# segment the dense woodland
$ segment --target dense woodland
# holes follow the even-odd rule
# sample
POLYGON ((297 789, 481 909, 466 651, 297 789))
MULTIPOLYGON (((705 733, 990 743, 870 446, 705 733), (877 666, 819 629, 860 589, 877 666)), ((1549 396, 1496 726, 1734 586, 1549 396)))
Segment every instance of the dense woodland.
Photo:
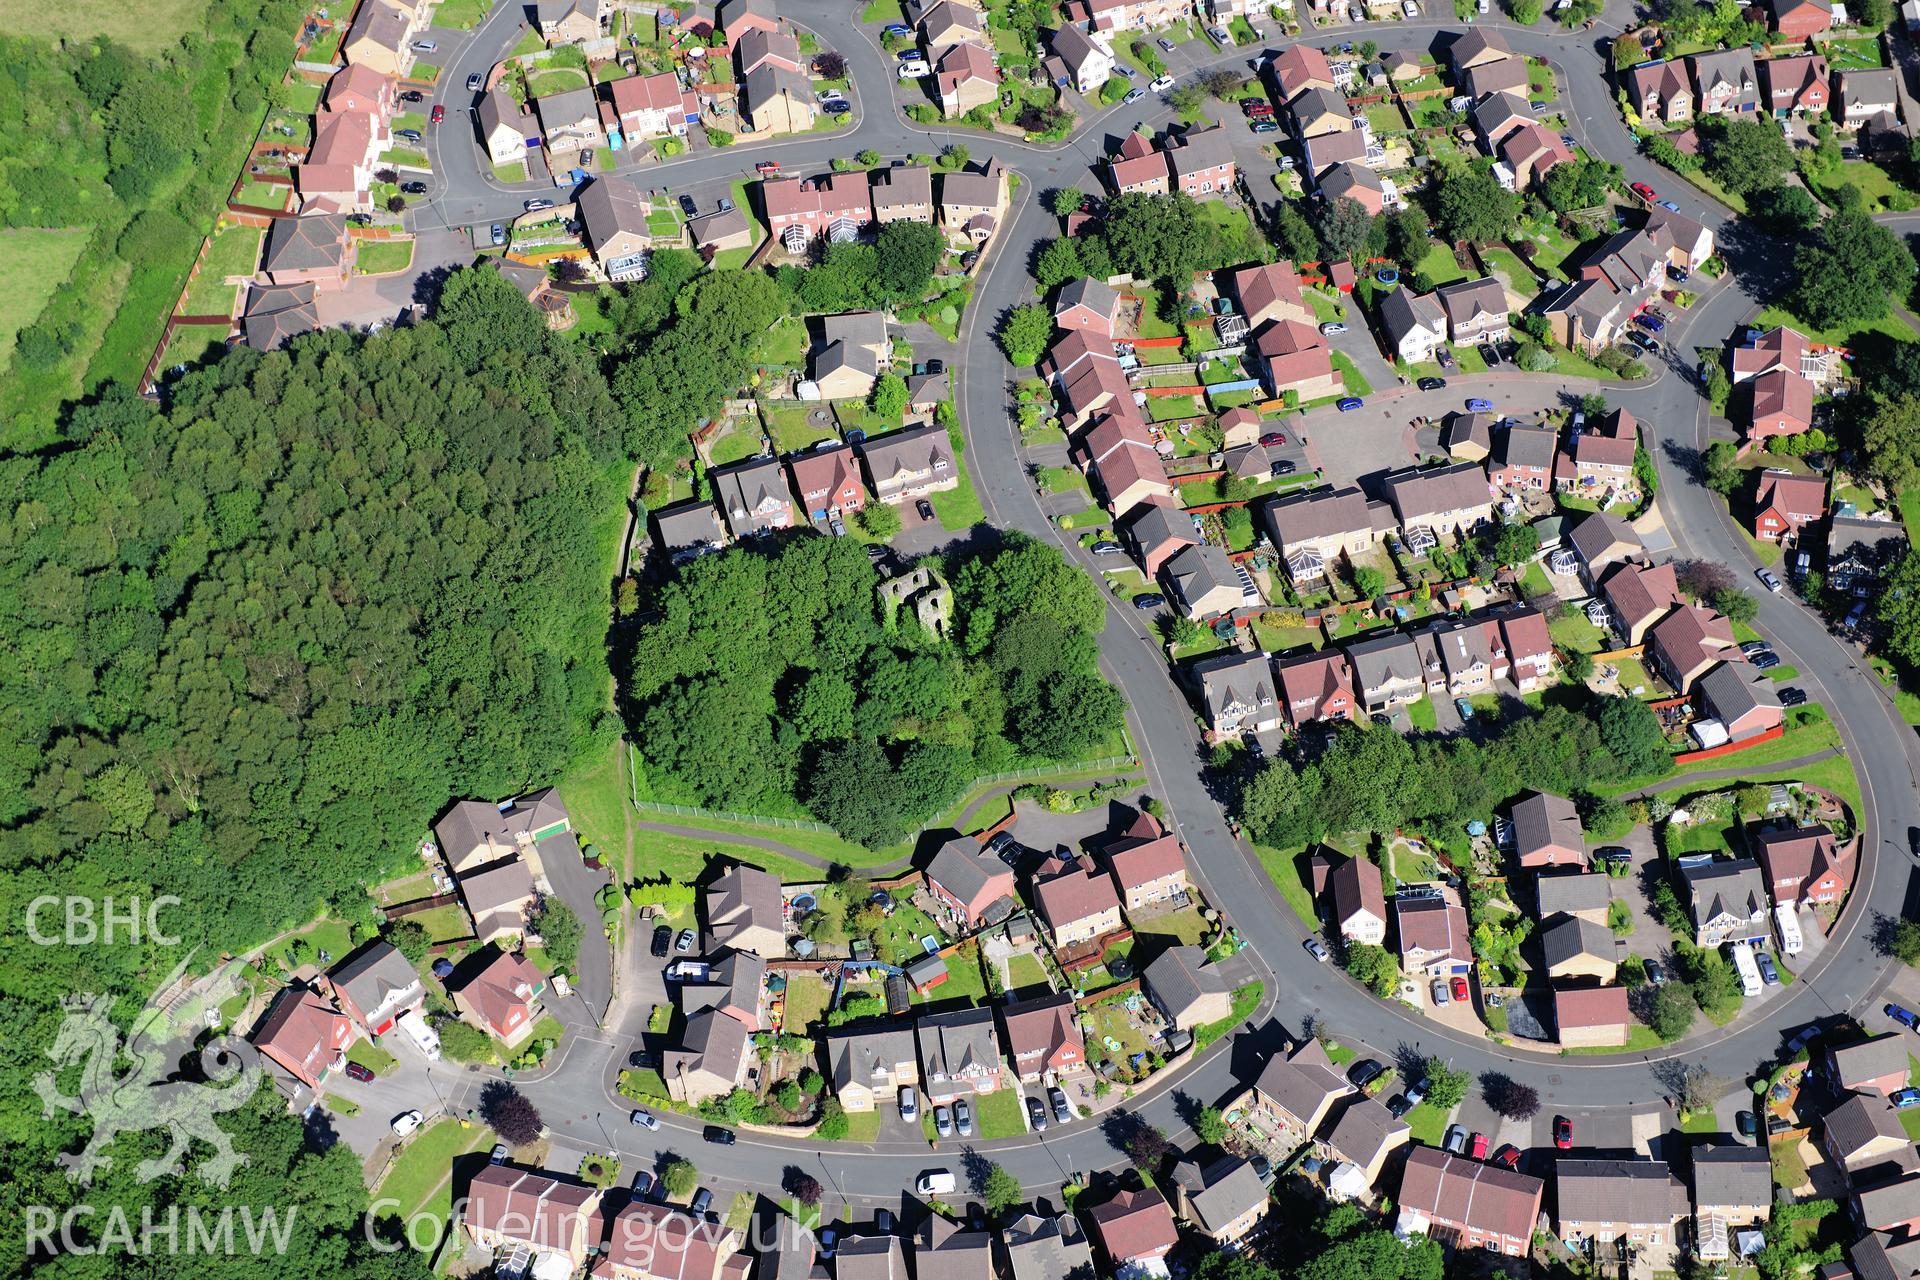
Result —
MULTIPOLYGON (((244 949, 325 909, 364 918, 363 882, 410 861, 417 836, 450 795, 496 796, 553 778, 613 726, 603 648, 610 567, 624 477, 620 413, 591 357, 546 327, 497 273, 472 270, 450 281, 436 322, 364 339, 322 332, 272 356, 240 351, 179 381, 164 413, 121 390, 73 412, 59 447, 0 459, 7 512, 0 566, 5 733, 0 759, 4 913, 15 922, 41 893, 182 898, 166 925, 209 953, 244 949)), ((70 991, 116 990, 130 1013, 184 952, 154 956, 141 946, 39 947, 7 930, 0 1133, 16 1176, 4 1194, 59 1206, 77 1195, 52 1157, 79 1144, 86 1127, 63 1114, 45 1123, 30 1085, 70 991)), ((297 1121, 261 1116, 251 1137, 259 1174, 355 1214, 364 1196, 353 1161, 274 1174, 297 1121)), ((375 1273, 316 1243, 301 1270, 375 1273)), ((127 1186, 132 1203, 179 1189, 127 1186)), ((104 1262, 72 1274, 139 1274, 104 1262)), ((134 1166, 119 1150, 116 1180, 134 1166)))
POLYGON ((655 619, 642 625, 627 686, 632 730, 661 797, 732 810, 783 811, 797 795, 811 813, 854 841, 877 848, 897 842, 953 800, 974 777, 1043 761, 1085 758, 1116 739, 1125 704, 1095 670, 1103 604, 1090 580, 1047 545, 1017 536, 995 550, 961 553, 948 568, 957 608, 951 640, 927 633, 910 614, 884 618, 875 591, 881 579, 857 542, 802 534, 695 559, 659 594, 655 619))
POLYGON ((1 440, 17 447, 34 447, 48 439, 58 404, 78 386, 136 377, 150 355, 202 237, 209 231, 263 115, 293 59, 303 7, 286 0, 210 0, 195 30, 158 55, 148 56, 107 41, 64 45, 0 36, 0 157, 0 227, 86 227, 92 233, 74 268, 35 322, 23 331, 0 391, 1 440))

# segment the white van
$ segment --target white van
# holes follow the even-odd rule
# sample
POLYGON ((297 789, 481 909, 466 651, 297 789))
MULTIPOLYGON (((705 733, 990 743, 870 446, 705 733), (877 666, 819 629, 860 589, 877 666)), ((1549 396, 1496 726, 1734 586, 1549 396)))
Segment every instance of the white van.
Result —
POLYGON ((951 1194, 957 1189, 957 1181, 953 1173, 946 1169, 936 1169, 923 1172, 917 1180, 916 1189, 921 1196, 931 1196, 951 1194))
POLYGON ((1730 951, 1733 962, 1740 977, 1744 995, 1750 999, 1759 996, 1763 988, 1762 979, 1750 945, 1743 941, 1731 944, 1730 951))
POLYGON ((408 1037, 430 1061, 438 1061, 441 1056, 441 1047, 438 1035, 419 1012, 406 1012, 397 1017, 397 1022, 408 1037))
POLYGON ((1780 942, 1781 953, 1786 956, 1798 955, 1802 950, 1804 944, 1802 932, 1798 923, 1796 910, 1792 904, 1782 903, 1774 909, 1776 932, 1780 942))

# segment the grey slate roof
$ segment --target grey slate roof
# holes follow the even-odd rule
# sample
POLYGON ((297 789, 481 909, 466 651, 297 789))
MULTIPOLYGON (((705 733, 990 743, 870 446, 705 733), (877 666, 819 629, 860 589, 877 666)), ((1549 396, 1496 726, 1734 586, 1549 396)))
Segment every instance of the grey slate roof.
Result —
POLYGON ((1774 1200, 1770 1158, 1764 1149, 1738 1144, 1714 1144, 1695 1148, 1692 1154, 1695 1205, 1702 1210, 1721 1207, 1770 1206, 1774 1200))
POLYGON ((1604 909, 1611 900, 1611 882, 1606 875, 1594 873, 1540 875, 1536 881, 1539 917, 1604 909))
POLYGON ((1559 1159, 1556 1169, 1561 1220, 1573 1219, 1584 1222, 1671 1226, 1689 1211, 1686 1189, 1672 1176, 1665 1161, 1630 1159, 1559 1159))
POLYGON ((340 268, 345 256, 347 237, 347 214, 328 214, 311 216, 275 218, 271 221, 261 262, 261 269, 269 273, 303 270, 327 270, 340 268))
POLYGON ((1074 1214, 1066 1213, 1050 1218, 1029 1213, 1021 1216, 1004 1229, 1002 1237, 1015 1280, 1060 1280, 1084 1269, 1084 1274, 1092 1275, 1092 1257, 1084 1230, 1074 1214))
POLYGON ((1541 939, 1543 955, 1549 970, 1582 954, 1613 962, 1616 956, 1615 937, 1608 928, 1581 917, 1564 916, 1543 928, 1541 939))
POLYGON ((1189 1159, 1184 1159, 1175 1167, 1174 1178, 1186 1192, 1186 1200, 1198 1227, 1209 1232, 1217 1231, 1267 1201, 1267 1188, 1248 1160, 1233 1155, 1214 1161, 1203 1169, 1189 1159))

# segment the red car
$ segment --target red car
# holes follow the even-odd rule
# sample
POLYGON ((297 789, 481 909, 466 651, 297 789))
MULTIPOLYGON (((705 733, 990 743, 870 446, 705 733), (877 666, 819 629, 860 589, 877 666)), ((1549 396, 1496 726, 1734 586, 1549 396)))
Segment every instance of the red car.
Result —
POLYGON ((1557 1149, 1564 1150, 1572 1149, 1572 1128, 1571 1123, 1565 1116, 1555 1117, 1554 1126, 1554 1142, 1557 1149))
POLYGON ((1274 116, 1275 110, 1270 104, 1258 101, 1245 103, 1245 111, 1248 116, 1257 118, 1274 116))
POLYGON ((1451 992, 1454 1000, 1464 1002, 1469 1000, 1470 996, 1467 980, 1463 977, 1457 975, 1451 978, 1451 992))
POLYGON ((756 172, 763 174, 774 173, 779 172, 780 168, 779 164, 774 161, 769 160, 756 163, 756 172))
POLYGON ((1630 185, 1630 189, 1648 203, 1653 203, 1657 198, 1657 192, 1649 186, 1643 182, 1635 182, 1630 185))
POLYGON ((1471 1139, 1470 1152, 1472 1158, 1476 1160, 1485 1160, 1488 1154, 1489 1144, 1488 1136, 1482 1132, 1474 1132, 1471 1139))
POLYGON ((1521 1155, 1519 1149, 1511 1144, 1505 1144, 1492 1156, 1492 1162, 1512 1170, 1517 1170, 1521 1155))
POLYGON ((443 105, 436 104, 431 111, 430 122, 435 125, 443 122, 445 115, 445 109, 443 105))
POLYGON ((1268 432, 1259 436, 1258 443, 1264 447, 1277 447, 1286 445, 1286 437, 1284 433, 1278 432, 1268 432))
POLYGON ((374 1072, 369 1068, 359 1063, 349 1061, 345 1067, 345 1072, 352 1079, 363 1082, 372 1082, 375 1078, 374 1072))

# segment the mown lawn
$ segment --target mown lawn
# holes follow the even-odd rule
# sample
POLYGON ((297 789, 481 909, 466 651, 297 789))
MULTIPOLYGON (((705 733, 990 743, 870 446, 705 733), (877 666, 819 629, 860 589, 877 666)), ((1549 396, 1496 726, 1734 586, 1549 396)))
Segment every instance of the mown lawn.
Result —
POLYGON ((0 276, 10 283, 0 294, 0 371, 5 369, 11 358, 17 334, 36 320, 57 288, 69 277, 92 232, 86 227, 45 229, 25 228, 0 231, 0 276))
POLYGON ((1818 329, 1795 316, 1783 306, 1775 305, 1764 309, 1754 324, 1763 329, 1783 325, 1797 329, 1813 341, 1827 344, 1844 345, 1859 334, 1869 332, 1879 333, 1899 341, 1913 341, 1920 338, 1906 322, 1893 312, 1875 321, 1840 326, 1832 329, 1818 329))
POLYGON ((355 261, 356 269, 360 274, 375 275, 399 272, 410 266, 413 255, 413 241, 409 239, 395 239, 385 240, 363 239, 358 242, 355 261))
POLYGON ((1281 851, 1262 845, 1256 845, 1255 850, 1261 864, 1283 898, 1304 924, 1311 928, 1317 928, 1319 923, 1310 890, 1300 877, 1297 864, 1302 850, 1281 851))
POLYGON ((453 1118, 443 1118, 428 1125, 406 1140, 405 1147, 376 1188, 380 1195, 397 1202, 397 1215, 404 1219, 430 1196, 437 1184, 449 1178, 452 1162, 457 1156, 491 1142, 492 1133, 479 1125, 464 1129, 453 1118))

